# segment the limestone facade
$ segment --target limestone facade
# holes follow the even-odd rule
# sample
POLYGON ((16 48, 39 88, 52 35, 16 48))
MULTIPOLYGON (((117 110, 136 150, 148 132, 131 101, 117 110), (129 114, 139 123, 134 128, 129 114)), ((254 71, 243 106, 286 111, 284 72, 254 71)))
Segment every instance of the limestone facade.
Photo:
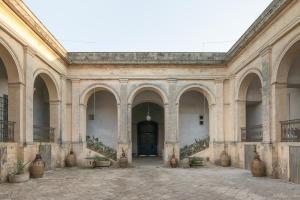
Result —
POLYGON ((180 100, 183 95, 191 91, 200 93, 206 98, 209 115, 208 126, 210 141, 209 149, 204 153, 213 161, 217 160, 221 152, 226 148, 232 159, 232 166, 246 168, 245 151, 247 145, 255 145, 262 158, 267 163, 267 174, 290 179, 290 161, 289 150, 291 146, 300 146, 300 141, 283 140, 281 121, 300 119, 300 115, 297 116, 297 104, 291 109, 291 105, 287 106, 287 95, 293 87, 296 91, 300 85, 297 81, 300 77, 300 73, 292 78, 295 82, 289 82, 290 72, 300 55, 300 0, 274 0, 267 9, 227 53, 93 53, 67 52, 28 9, 21 0, 5 0, 0 2, 0 56, 7 73, 8 121, 14 122, 14 140, 10 143, 0 142, 0 176, 4 178, 17 158, 26 161, 33 160, 38 147, 39 142, 34 141, 34 106, 35 81, 38 77, 42 79, 47 87, 49 112, 49 127, 53 127, 53 141, 44 143, 51 146, 49 162, 51 167, 63 167, 65 157, 72 144, 80 164, 89 152, 86 148, 87 105, 94 92, 106 91, 114 96, 117 110, 116 147, 118 159, 123 148, 132 162, 132 140, 132 111, 138 95, 147 92, 156 93, 160 98, 158 103, 164 109, 164 138, 162 150, 163 159, 167 165, 174 148, 177 159, 180 154, 180 132, 179 122, 180 100), (242 128, 247 127, 249 112, 260 102, 261 115, 254 119, 261 118, 261 128, 262 138, 254 141, 244 140, 242 128), (295 110, 296 115, 291 118, 288 110, 295 110), (247 94, 250 87, 254 87, 251 97, 247 94))

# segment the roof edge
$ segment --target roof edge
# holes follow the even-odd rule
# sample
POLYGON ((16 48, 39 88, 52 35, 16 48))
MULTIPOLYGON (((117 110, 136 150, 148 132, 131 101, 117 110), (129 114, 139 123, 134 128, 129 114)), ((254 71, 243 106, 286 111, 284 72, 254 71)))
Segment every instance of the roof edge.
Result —
POLYGON ((3 0, 4 3, 27 25, 52 49, 62 60, 68 63, 69 63, 66 50, 60 43, 51 33, 46 27, 34 14, 26 5, 23 1, 19 0, 3 0))
POLYGON ((271 3, 263 12, 254 22, 238 40, 230 49, 227 53, 226 60, 227 62, 231 60, 245 48, 253 38, 269 24, 277 15, 291 3, 294 1, 292 0, 273 0, 271 3))

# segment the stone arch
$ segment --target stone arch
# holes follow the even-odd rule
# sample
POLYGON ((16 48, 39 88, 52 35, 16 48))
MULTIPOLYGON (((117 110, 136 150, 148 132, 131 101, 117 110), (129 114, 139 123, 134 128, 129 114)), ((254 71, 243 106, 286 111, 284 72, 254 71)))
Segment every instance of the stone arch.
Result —
POLYGON ((107 91, 113 94, 116 100, 118 106, 120 103, 120 98, 116 90, 110 86, 105 84, 103 84, 95 83, 90 85, 84 89, 80 96, 80 104, 83 105, 87 105, 88 100, 91 95, 95 92, 102 91, 107 91))
POLYGON ((258 142, 262 141, 263 135, 263 92, 262 88, 263 84, 263 81, 261 73, 259 69, 254 68, 247 71, 243 74, 239 80, 238 85, 236 96, 237 104, 237 116, 238 114, 237 121, 237 136, 238 140, 245 142, 258 142), (260 88, 260 92, 257 92, 257 87, 260 88))
POLYGON ((284 83, 284 85, 287 81, 289 70, 292 63, 295 58, 300 51, 300 35, 297 35, 296 37, 289 41, 285 48, 283 50, 278 58, 275 63, 273 73, 274 71, 274 75, 272 78, 272 82, 280 83, 284 83))
POLYGON ((212 105, 214 105, 216 103, 215 96, 212 92, 207 86, 200 84, 190 84, 188 85, 183 87, 178 93, 176 99, 176 104, 179 105, 179 102, 182 95, 186 92, 190 91, 194 91, 202 93, 206 98, 207 99, 209 104, 212 105))
POLYGON ((258 69, 254 68, 247 71, 242 75, 238 82, 238 84, 236 96, 236 100, 246 100, 247 90, 253 79, 253 78, 258 77, 260 81, 261 87, 263 84, 263 80, 261 71, 258 69))
POLYGON ((19 61, 15 53, 11 47, 1 38, 0 39, 0 57, 2 60, 7 72, 8 82, 11 83, 19 83, 19 82, 23 83, 23 75, 19 61))
POLYGON ((180 152, 180 159, 182 159, 197 153, 192 151, 185 151, 184 148, 192 148, 196 140, 201 142, 204 145, 208 145, 209 142, 214 140, 214 129, 213 125, 214 117, 214 106, 216 102, 215 97, 211 90, 207 86, 200 84, 189 84, 180 89, 177 95, 176 100, 177 124, 177 137, 179 142, 180 152))
POLYGON ((13 124, 11 130, 14 130, 8 134, 11 141, 18 142, 24 142, 24 130, 22 124, 23 123, 22 119, 23 111, 22 107, 23 103, 21 100, 23 99, 22 96, 23 85, 24 79, 21 65, 18 58, 16 53, 10 45, 0 36, 0 55, 1 63, 6 73, 5 76, 5 88, 7 88, 6 94, 8 98, 8 105, 6 108, 7 116, 3 119, 13 124))
POLYGON ((150 84, 142 84, 136 88, 132 91, 131 92, 128 99, 128 104, 132 105, 132 104, 134 100, 137 95, 144 91, 152 91, 158 94, 161 98, 164 104, 168 104, 168 98, 166 93, 163 89, 156 85, 150 84))
POLYGON ((58 142, 61 138, 60 126, 61 120, 60 112, 61 100, 59 89, 59 85, 56 80, 53 74, 49 70, 42 68, 38 68, 40 69, 35 70, 33 74, 33 88, 34 86, 33 95, 33 142, 58 142), (43 92, 43 90, 47 90, 47 92, 43 92), (43 82, 36 82, 41 81, 43 82))
POLYGON ((299 128, 299 123, 292 123, 300 119, 300 110, 298 104, 300 96, 299 95, 300 92, 299 87, 299 64, 300 42, 300 34, 290 40, 282 51, 275 63, 273 71, 274 75, 272 81, 274 88, 274 104, 276 105, 274 108, 274 124, 276 124, 274 131, 273 138, 278 141, 285 142, 296 142, 300 141, 300 135, 293 130, 299 128))
POLYGON ((49 100, 52 101, 60 101, 61 97, 60 98, 59 86, 55 78, 51 73, 51 72, 45 69, 37 69, 33 74, 33 80, 35 81, 38 76, 40 76, 45 83, 48 90, 49 96, 49 100))

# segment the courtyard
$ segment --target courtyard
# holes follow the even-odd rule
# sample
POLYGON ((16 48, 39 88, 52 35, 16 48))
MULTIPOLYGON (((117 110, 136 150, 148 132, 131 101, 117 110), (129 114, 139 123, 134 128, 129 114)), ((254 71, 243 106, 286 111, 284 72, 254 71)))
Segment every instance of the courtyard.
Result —
POLYGON ((252 177, 249 171, 231 168, 211 167, 184 169, 180 168, 174 169, 162 167, 158 165, 142 165, 138 164, 136 167, 125 169, 82 169, 78 168, 66 169, 58 169, 46 172, 44 178, 40 179, 32 179, 28 182, 19 184, 1 184, 0 191, 0 200, 8 200, 12 199, 17 200, 43 200, 54 199, 58 200, 91 199, 100 199, 106 200, 110 199, 129 200, 133 199, 148 200, 170 199, 183 200, 197 200, 201 199, 214 200, 220 199, 225 200, 241 199, 246 200, 265 200, 269 199, 276 200, 282 199, 287 200, 298 200, 300 195, 300 185, 298 185, 277 179, 265 178, 256 178, 252 177))

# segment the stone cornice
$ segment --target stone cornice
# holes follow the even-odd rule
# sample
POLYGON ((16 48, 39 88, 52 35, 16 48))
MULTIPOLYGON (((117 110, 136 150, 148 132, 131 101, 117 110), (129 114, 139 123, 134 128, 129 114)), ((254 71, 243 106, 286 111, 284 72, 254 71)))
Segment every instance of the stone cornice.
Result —
POLYGON ((130 64, 187 64, 194 65, 192 64, 212 65, 223 64, 225 59, 225 53, 220 53, 208 52, 204 53, 184 52, 121 52, 72 52, 68 54, 69 59, 71 64, 125 64, 123 65, 130 64))
POLYGON ((3 1, 17 16, 21 18, 21 20, 33 30, 50 48, 63 60, 68 63, 67 52, 64 48, 38 19, 21 0, 3 0, 3 1))

